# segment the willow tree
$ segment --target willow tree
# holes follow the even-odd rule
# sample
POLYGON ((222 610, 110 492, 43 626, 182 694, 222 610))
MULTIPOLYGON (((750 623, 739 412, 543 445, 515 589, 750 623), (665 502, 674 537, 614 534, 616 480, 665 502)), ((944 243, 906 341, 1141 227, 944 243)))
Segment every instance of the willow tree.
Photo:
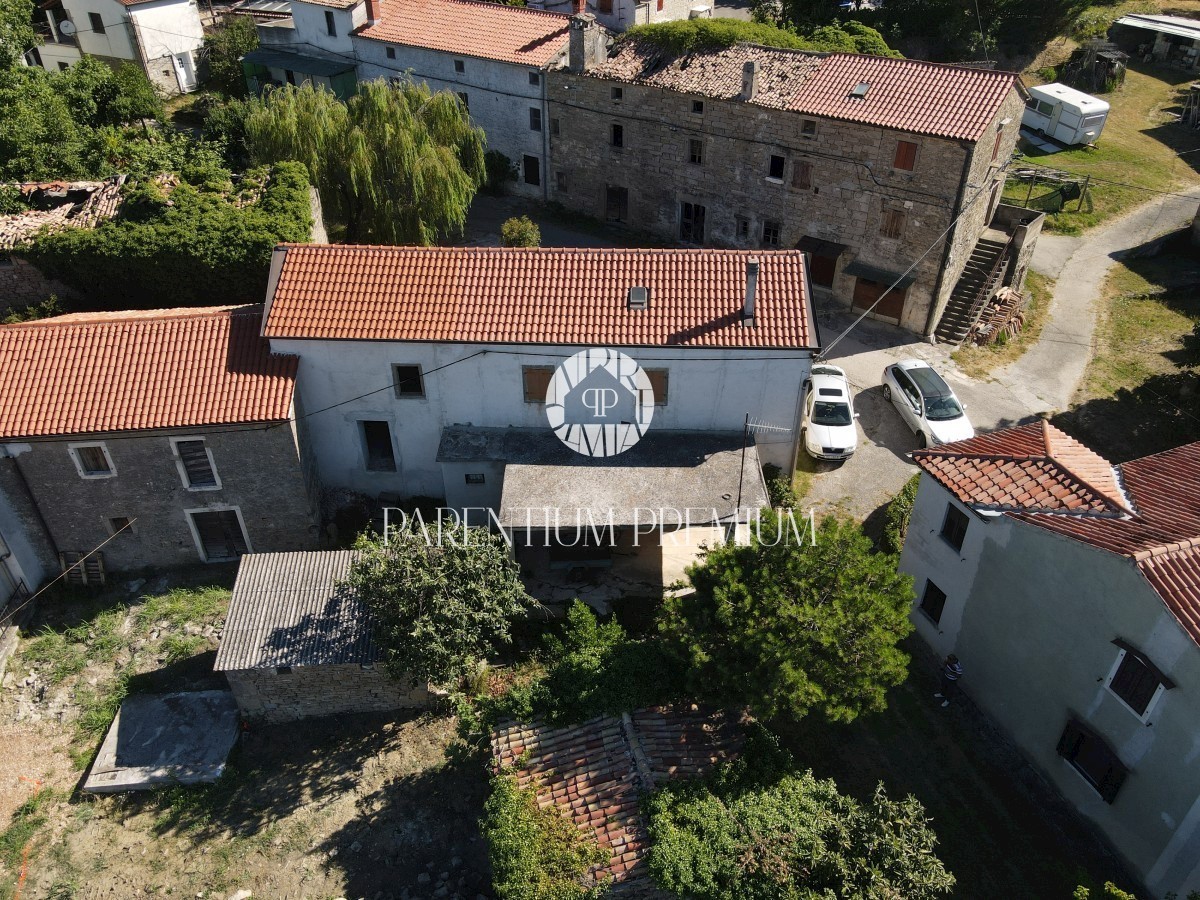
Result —
POLYGON ((394 244, 434 244, 440 235, 462 230, 471 201, 485 177, 484 157, 485 139, 482 130, 471 125, 466 109, 452 92, 432 92, 426 85, 407 81, 394 83, 378 80, 359 84, 357 93, 344 103, 324 88, 287 86, 249 101, 245 122, 246 144, 253 160, 259 164, 295 159, 305 164, 329 216, 346 224, 346 240, 394 244))

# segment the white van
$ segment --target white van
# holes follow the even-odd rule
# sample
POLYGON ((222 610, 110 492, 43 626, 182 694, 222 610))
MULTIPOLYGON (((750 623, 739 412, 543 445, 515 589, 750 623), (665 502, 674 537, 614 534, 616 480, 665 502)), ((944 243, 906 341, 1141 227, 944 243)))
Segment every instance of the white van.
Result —
POLYGON ((1110 107, 1108 103, 1062 84, 1055 83, 1028 88, 1029 97, 1022 118, 1022 126, 1041 135, 1045 135, 1067 146, 1078 144, 1094 143, 1099 137, 1104 126, 1110 107))

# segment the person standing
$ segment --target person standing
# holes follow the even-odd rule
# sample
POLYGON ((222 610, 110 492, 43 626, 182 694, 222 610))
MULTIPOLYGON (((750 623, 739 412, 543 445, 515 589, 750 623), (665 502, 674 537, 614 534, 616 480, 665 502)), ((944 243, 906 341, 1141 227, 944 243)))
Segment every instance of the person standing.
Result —
POLYGON ((941 690, 933 696, 943 701, 940 705, 944 708, 949 706, 953 697, 958 690, 958 683, 962 676, 964 671, 958 657, 954 654, 950 654, 944 659, 941 675, 941 690))

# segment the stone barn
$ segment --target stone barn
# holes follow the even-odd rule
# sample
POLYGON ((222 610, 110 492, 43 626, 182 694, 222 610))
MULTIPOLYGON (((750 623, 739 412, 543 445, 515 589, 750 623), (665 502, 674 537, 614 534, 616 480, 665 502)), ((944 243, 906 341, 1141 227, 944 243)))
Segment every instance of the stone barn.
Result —
POLYGON ((249 554, 242 556, 214 669, 224 673, 244 718, 273 723, 344 713, 380 712, 426 706, 432 697, 424 686, 400 682, 385 674, 372 636, 369 612, 353 591, 341 585, 355 557, 354 550, 249 554))

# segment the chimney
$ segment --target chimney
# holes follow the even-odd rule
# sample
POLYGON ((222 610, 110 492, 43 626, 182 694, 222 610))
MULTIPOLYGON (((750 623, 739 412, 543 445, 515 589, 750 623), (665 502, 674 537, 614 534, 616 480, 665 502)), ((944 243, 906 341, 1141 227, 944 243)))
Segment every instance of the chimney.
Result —
POLYGON ((758 76, 760 66, 757 61, 748 61, 743 64, 742 85, 740 99, 744 101, 750 101, 756 96, 758 76))
POLYGON ((366 0, 367 26, 373 26, 379 21, 379 9, 381 0, 366 0))
POLYGON ((595 16, 585 11, 586 0, 573 0, 577 11, 569 20, 568 70, 573 73, 579 74, 587 71, 599 64, 606 55, 604 34, 597 24, 595 16))
POLYGON ((742 315, 742 325, 751 325, 755 324, 755 312, 757 285, 759 270, 759 260, 751 257, 747 262, 746 275, 746 287, 744 305, 742 315))

